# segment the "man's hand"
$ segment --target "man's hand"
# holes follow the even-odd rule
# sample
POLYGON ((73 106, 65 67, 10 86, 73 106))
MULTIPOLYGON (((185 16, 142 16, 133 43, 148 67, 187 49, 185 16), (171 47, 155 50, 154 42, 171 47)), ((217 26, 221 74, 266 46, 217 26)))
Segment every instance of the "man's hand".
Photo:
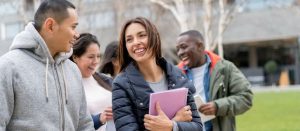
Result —
POLYGON ((201 105, 198 110, 205 115, 215 115, 217 111, 216 108, 216 106, 214 102, 208 102, 208 103, 201 105))
POLYGON ((158 115, 156 116, 151 115, 147 114, 144 117, 144 125, 147 130, 152 131, 172 131, 173 127, 173 123, 165 114, 161 109, 160 104, 159 106, 159 102, 157 102, 156 105, 156 110, 158 113, 158 115))
POLYGON ((108 107, 104 110, 105 111, 101 113, 100 120, 103 124, 104 123, 108 121, 113 119, 113 115, 112 108, 111 106, 109 107, 108 107))
POLYGON ((190 106, 186 106, 182 108, 178 111, 177 110, 175 117, 171 120, 185 122, 190 122, 192 119, 192 113, 190 109, 191 109, 190 106))

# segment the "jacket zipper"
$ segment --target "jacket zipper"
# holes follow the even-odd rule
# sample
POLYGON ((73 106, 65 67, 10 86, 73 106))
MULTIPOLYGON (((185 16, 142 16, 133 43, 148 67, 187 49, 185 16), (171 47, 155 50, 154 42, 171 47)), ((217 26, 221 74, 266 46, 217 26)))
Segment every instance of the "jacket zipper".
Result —
POLYGON ((212 86, 213 88, 215 85, 215 84, 220 77, 221 75, 218 71, 216 75, 217 76, 214 80, 212 86))
MULTIPOLYGON (((220 78, 222 75, 220 72, 217 72, 216 76, 211 87, 213 87, 212 89, 214 89, 215 83, 216 85, 216 83, 220 78)), ((211 98, 210 98, 212 101, 213 97, 213 92, 214 94, 213 90, 211 91, 210 90, 211 94, 210 92, 211 98)), ((209 88, 210 88, 210 87, 209 86, 209 88)))
POLYGON ((63 98, 62 94, 61 85, 59 80, 58 69, 56 64, 54 64, 54 66, 56 77, 56 81, 58 84, 57 88, 59 97, 58 99, 60 111, 61 116, 60 114, 61 126, 61 131, 64 131, 64 124, 65 126, 64 117, 64 109, 63 98))

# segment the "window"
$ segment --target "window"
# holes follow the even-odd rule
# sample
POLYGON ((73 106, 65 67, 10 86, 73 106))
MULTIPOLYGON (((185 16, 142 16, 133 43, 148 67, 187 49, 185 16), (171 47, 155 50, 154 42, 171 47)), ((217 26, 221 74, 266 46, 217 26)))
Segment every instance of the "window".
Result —
POLYGON ((27 11, 34 11, 34 0, 25 0, 24 3, 25 1, 24 6, 24 10, 27 11))
POLYGON ((114 12, 112 11, 107 11, 105 12, 100 12, 92 14, 89 14, 81 17, 79 21, 81 28, 87 29, 87 28, 91 29, 92 28, 104 28, 113 27, 115 24, 115 19, 114 12))
POLYGON ((83 2, 88 3, 92 3, 101 2, 108 1, 106 0, 86 0, 83 2))
POLYGON ((4 38, 3 32, 6 32, 4 30, 4 26, 3 28, 4 24, 0 23, 0 40, 3 40, 4 38))
POLYGON ((5 2, 7 3, 0 3, 0 16, 13 14, 17 14, 17 8, 16 10, 17 5, 15 3, 9 2, 5 2))
POLYGON ((128 18, 134 18, 138 16, 142 16, 148 18, 149 18, 151 14, 150 15, 150 11, 148 7, 136 7, 130 10, 127 10, 125 14, 124 12, 125 17, 128 18))
POLYGON ((245 3, 245 9, 248 10, 259 10, 269 8, 279 8, 291 6, 293 4, 294 0, 250 0, 245 3))
POLYGON ((15 35, 16 35, 23 30, 24 26, 21 22, 14 22, 12 23, 7 23, 3 25, 1 31, 2 29, 2 39, 11 39, 15 37, 15 35))

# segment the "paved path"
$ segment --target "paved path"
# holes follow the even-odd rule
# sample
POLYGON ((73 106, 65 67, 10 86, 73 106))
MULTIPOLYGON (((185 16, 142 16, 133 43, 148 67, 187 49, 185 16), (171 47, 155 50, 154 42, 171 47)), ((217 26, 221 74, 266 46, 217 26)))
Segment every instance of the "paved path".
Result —
POLYGON ((276 86, 269 86, 257 87, 253 87, 252 90, 254 93, 265 92, 275 92, 290 91, 295 91, 300 92, 300 85, 293 85, 284 87, 276 86))

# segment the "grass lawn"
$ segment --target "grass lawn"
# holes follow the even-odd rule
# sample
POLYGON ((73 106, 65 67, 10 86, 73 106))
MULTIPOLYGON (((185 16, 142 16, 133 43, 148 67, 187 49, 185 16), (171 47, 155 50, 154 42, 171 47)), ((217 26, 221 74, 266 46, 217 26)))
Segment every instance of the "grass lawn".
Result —
POLYGON ((244 114, 237 117, 237 131, 300 131, 300 91, 284 91, 280 92, 259 92, 254 94, 253 107, 249 111, 244 114))

